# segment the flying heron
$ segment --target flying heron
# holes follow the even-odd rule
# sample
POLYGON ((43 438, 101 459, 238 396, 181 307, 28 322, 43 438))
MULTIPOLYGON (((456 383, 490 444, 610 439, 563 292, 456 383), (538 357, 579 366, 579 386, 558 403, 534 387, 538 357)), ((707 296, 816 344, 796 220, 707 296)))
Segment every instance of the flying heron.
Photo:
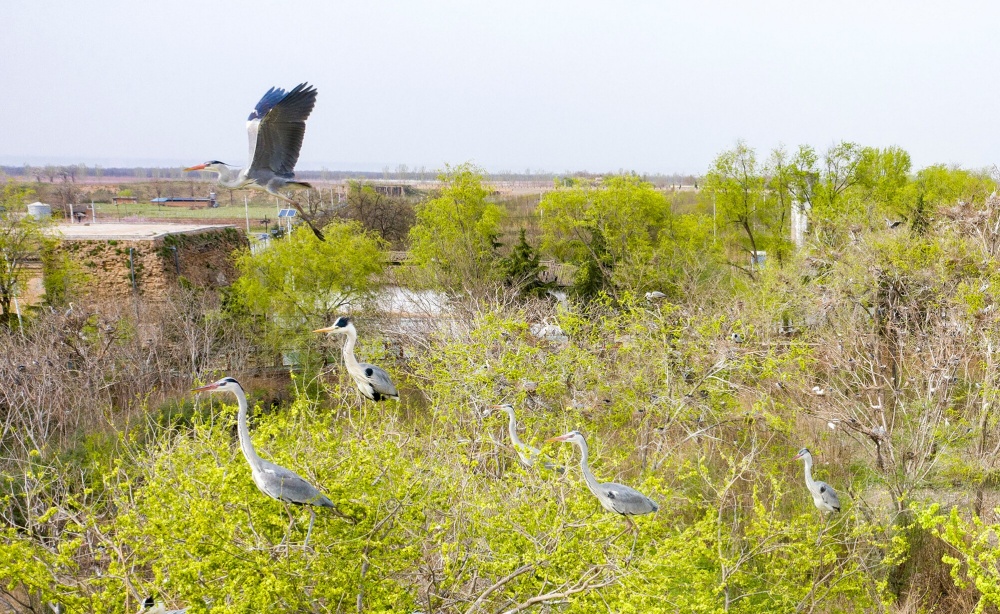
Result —
POLYGON ((630 516, 652 513, 658 511, 658 504, 639 492, 627 486, 615 483, 599 483, 591 471, 588 464, 589 449, 585 437, 577 431, 571 431, 563 435, 547 439, 546 442, 566 442, 576 444, 581 450, 581 469, 587 485, 590 490, 597 498, 606 510, 623 515, 630 529, 636 528, 630 516))
POLYGON ((804 460, 806 486, 812 495, 815 506, 822 512, 840 512, 841 508, 838 496, 831 486, 821 481, 815 481, 812 477, 812 468, 813 462, 811 452, 806 448, 802 448, 792 460, 804 460))
POLYGON ((288 92, 280 88, 271 87, 264 95, 249 116, 247 122, 249 141, 249 162, 245 168, 236 168, 216 160, 185 168, 185 171, 203 170, 218 173, 218 184, 230 189, 249 188, 263 190, 294 206, 320 240, 324 239, 323 234, 309 220, 299 204, 279 191, 284 188, 310 189, 311 184, 294 180, 294 167, 298 159, 305 131, 305 123, 315 105, 317 90, 305 83, 301 83, 288 92))
MULTIPOLYGON (((518 456, 520 462, 523 466, 528 468, 532 467, 541 456, 541 450, 523 442, 520 438, 517 432, 517 425, 513 406, 509 404, 489 405, 487 415, 495 411, 504 411, 508 416, 508 431, 513 446, 518 456)), ((564 472, 564 468, 549 461, 543 460, 543 465, 546 469, 555 470, 561 473, 564 472)))
MULTIPOLYGON (((233 377, 225 377, 213 383, 192 390, 192 392, 220 392, 227 391, 235 394, 239 407, 237 422, 241 449, 252 471, 252 479, 261 492, 272 498, 287 504, 310 505, 310 521, 304 546, 308 545, 315 518, 315 512, 312 506, 332 508, 340 515, 332 501, 314 486, 292 471, 263 459, 257 454, 250 438, 247 423, 248 406, 244 390, 233 377)), ((292 516, 286 505, 291 525, 292 516)))
POLYGON ((330 333, 346 335, 347 338, 343 346, 342 352, 346 368, 354 380, 360 392, 367 398, 376 402, 387 399, 398 399, 398 392, 388 373, 378 366, 366 363, 359 363, 354 354, 354 350, 357 339, 357 330, 349 317, 343 316, 338 318, 332 326, 315 330, 314 333, 330 333))

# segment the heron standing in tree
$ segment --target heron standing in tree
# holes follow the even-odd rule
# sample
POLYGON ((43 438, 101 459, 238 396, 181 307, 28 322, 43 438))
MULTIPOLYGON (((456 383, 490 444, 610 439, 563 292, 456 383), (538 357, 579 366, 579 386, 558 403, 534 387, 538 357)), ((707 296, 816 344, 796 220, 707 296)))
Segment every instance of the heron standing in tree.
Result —
MULTIPOLYGON (((508 415, 508 431, 513 446, 518 456, 520 462, 523 466, 528 468, 532 467, 541 456, 541 450, 523 442, 520 438, 517 432, 517 424, 513 406, 509 404, 489 405, 488 407, 487 416, 494 411, 502 411, 508 415)), ((546 469, 555 470, 562 473, 565 469, 549 461, 543 459, 543 465, 546 469)))
POLYGON ((581 454, 581 469, 587 485, 590 490, 597 498, 603 507, 609 511, 620 514, 625 518, 630 529, 635 529, 635 525, 629 516, 649 514, 658 511, 658 504, 639 492, 627 486, 615 483, 599 483, 589 468, 588 461, 589 449, 585 437, 577 431, 571 431, 563 435, 547 439, 546 442, 564 442, 576 444, 580 448, 581 454))
POLYGON ((304 135, 306 121, 316 103, 317 91, 306 83, 301 83, 288 92, 283 89, 272 87, 264 95, 249 116, 247 122, 249 141, 249 161, 245 168, 236 168, 216 160, 185 168, 185 171, 204 170, 217 173, 219 184, 229 189, 252 188, 265 191, 294 206, 319 239, 324 240, 323 235, 309 220, 299 204, 279 191, 284 188, 309 189, 311 184, 294 180, 294 167, 298 159, 304 135))
POLYGON ((237 422, 241 449, 252 471, 252 479, 261 492, 272 498, 285 503, 290 522, 289 531, 294 520, 286 504, 310 505, 310 521, 303 549, 308 545, 315 518, 314 506, 331 508, 339 515, 344 517, 336 508, 332 501, 314 486, 292 471, 263 459, 257 454, 250 438, 247 422, 248 406, 244 390, 234 378, 226 377, 213 383, 192 390, 192 392, 221 392, 226 391, 234 393, 237 399, 239 408, 237 422))
POLYGON ((346 368, 362 394, 369 399, 377 402, 386 399, 398 399, 398 392, 387 372, 377 366, 366 363, 359 363, 354 354, 354 350, 357 339, 357 330, 349 317, 343 316, 338 318, 332 326, 315 330, 314 333, 330 333, 346 335, 347 338, 343 346, 342 352, 346 368))
POLYGON ((811 453, 807 448, 802 448, 792 460, 804 460, 805 476, 806 485, 813 498, 815 506, 822 512, 826 513, 831 512, 841 512, 841 507, 838 496, 831 486, 822 481, 817 481, 812 478, 812 471, 813 461, 811 453))

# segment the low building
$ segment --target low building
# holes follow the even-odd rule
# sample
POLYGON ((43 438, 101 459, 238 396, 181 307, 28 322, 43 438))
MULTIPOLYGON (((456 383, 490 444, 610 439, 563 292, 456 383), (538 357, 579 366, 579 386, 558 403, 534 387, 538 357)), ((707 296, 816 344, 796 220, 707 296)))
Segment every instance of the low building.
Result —
POLYGON ((165 197, 155 198, 150 201, 153 204, 157 204, 163 206, 182 207, 206 207, 214 208, 218 206, 214 192, 209 198, 186 197, 165 197))
POLYGON ((197 287, 221 287, 230 285, 237 277, 232 255, 236 249, 247 245, 248 241, 242 230, 232 225, 202 225, 163 223, 129 224, 61 224, 50 227, 47 231, 61 239, 59 249, 81 268, 88 278, 87 293, 98 299, 124 299, 137 296, 150 300, 164 300, 171 290, 183 281, 197 287))

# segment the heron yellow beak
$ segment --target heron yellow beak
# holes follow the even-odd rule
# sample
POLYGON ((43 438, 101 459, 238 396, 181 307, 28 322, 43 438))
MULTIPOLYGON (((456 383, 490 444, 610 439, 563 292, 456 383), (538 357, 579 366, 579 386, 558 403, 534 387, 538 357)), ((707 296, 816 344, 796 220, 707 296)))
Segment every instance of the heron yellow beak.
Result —
POLYGON ((196 388, 191 390, 191 392, 197 392, 210 391, 214 390, 218 388, 218 383, 213 383, 207 385, 196 388))
POLYGON ((328 327, 314 330, 313 332, 316 333, 326 333, 333 332, 335 327, 331 326, 332 327, 328 327))
POLYGON ((546 439, 545 441, 548 442, 565 442, 569 436, 569 434, 559 436, 546 439))
POLYGON ((185 172, 190 171, 202 170, 206 168, 206 164, 201 164, 189 167, 183 169, 185 172))
POLYGON ((798 460, 802 458, 802 454, 801 453, 797 453, 792 460, 798 460))

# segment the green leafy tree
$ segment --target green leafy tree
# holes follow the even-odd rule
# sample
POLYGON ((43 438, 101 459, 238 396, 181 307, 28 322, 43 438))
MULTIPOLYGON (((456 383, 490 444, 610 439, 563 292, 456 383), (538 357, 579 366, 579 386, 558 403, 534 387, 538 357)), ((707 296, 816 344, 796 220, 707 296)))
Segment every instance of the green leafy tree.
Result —
POLYGON ((499 274, 496 266, 498 242, 505 210, 489 200, 490 190, 484 185, 482 171, 467 163, 453 168, 449 167, 438 179, 446 184, 439 196, 419 205, 416 212, 416 222, 409 233, 411 243, 410 252, 415 264, 434 275, 436 284, 446 288, 457 289, 473 284, 496 280, 499 274))
POLYGON ((525 294, 538 296, 543 295, 551 285, 543 282, 538 278, 543 269, 540 263, 540 257, 536 250, 529 244, 526 238, 526 231, 522 228, 519 233, 519 241, 514 246, 509 255, 500 260, 500 266, 505 283, 525 294))
POLYGON ((15 319, 14 299, 23 293, 26 280, 26 267, 29 259, 38 255, 43 241, 43 223, 30 216, 22 215, 24 208, 24 201, 31 196, 32 191, 8 180, 0 192, 0 272, 0 321, 8 325, 15 319))
POLYGON ((319 324, 326 323, 342 305, 362 299, 376 288, 377 276, 382 272, 387 260, 384 241, 375 234, 364 231, 358 222, 336 221, 324 227, 325 241, 318 240, 309 228, 300 225, 286 239, 274 240, 269 248, 255 254, 247 250, 238 255, 236 263, 241 275, 232 288, 233 298, 251 314, 267 320, 274 335, 272 342, 278 347, 287 347, 289 335, 305 335, 319 324))
POLYGON ((787 250, 786 227, 791 205, 791 185, 794 180, 794 172, 790 167, 782 150, 778 150, 772 155, 771 166, 776 172, 769 178, 767 165, 758 162, 755 150, 740 140, 733 149, 724 152, 717 157, 705 179, 706 190, 712 195, 720 225, 736 233, 726 232, 731 238, 730 264, 752 277, 756 275, 753 263, 755 253, 765 251, 780 256, 787 250))
POLYGON ((543 247, 558 258, 575 263, 579 268, 576 283, 578 293, 589 297, 601 290, 617 290, 638 289, 650 283, 649 264, 653 261, 660 234, 671 218, 669 200, 651 184, 634 175, 619 175, 605 178, 600 184, 573 183, 567 187, 561 187, 545 195, 539 205, 540 224, 543 229, 543 247))
POLYGON ((996 182, 985 173, 972 171, 953 166, 933 165, 920 170, 899 204, 898 212, 908 219, 913 230, 919 233, 925 233, 930 227, 933 219, 941 207, 950 206, 961 203, 974 206, 983 204, 997 186, 996 182))

